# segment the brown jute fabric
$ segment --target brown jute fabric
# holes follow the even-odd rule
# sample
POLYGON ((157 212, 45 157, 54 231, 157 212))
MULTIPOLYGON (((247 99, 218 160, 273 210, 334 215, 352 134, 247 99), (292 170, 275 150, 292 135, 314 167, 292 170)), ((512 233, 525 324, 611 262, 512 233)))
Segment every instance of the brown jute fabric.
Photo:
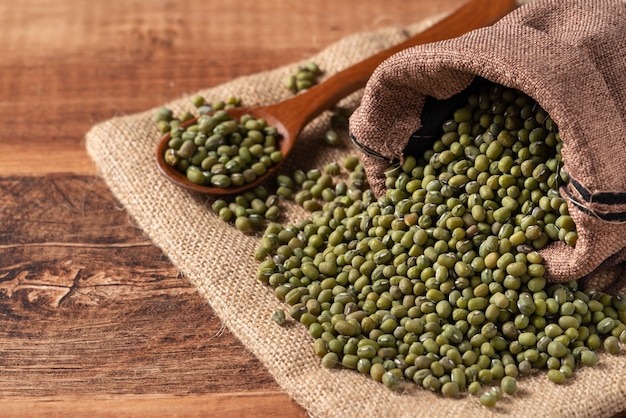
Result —
POLYGON ((519 8, 493 26, 474 31, 456 39, 407 49, 392 57, 379 67, 367 85, 362 103, 351 119, 351 131, 359 143, 386 158, 366 156, 366 169, 373 188, 379 195, 384 189, 384 171, 391 161, 400 158, 410 137, 421 126, 420 119, 426 96, 444 100, 464 90, 476 76, 522 91, 534 98, 556 122, 564 145, 562 151, 565 166, 572 179, 566 191, 569 210, 577 226, 579 238, 574 249, 559 241, 543 250, 548 278, 557 282, 592 276, 626 260, 626 79, 626 5, 619 0, 546 0, 531 3, 519 8))
MULTIPOLYGON (((265 366, 284 390, 314 417, 350 417, 373 416, 400 417, 510 416, 521 417, 547 416, 606 417, 626 409, 626 357, 601 355, 598 367, 579 370, 568 385, 554 386, 542 373, 519 380, 519 392, 492 411, 480 406, 476 398, 447 399, 409 384, 399 392, 392 392, 381 384, 353 371, 323 368, 312 348, 313 341, 305 326, 296 323, 281 327, 270 319, 276 308, 288 309, 276 299, 272 290, 255 279, 257 263, 253 256, 259 237, 243 234, 214 215, 208 207, 213 199, 191 194, 170 183, 159 174, 154 161, 155 148, 160 136, 152 120, 156 108, 142 113, 112 119, 95 126, 86 135, 86 146, 104 180, 138 225, 194 285, 229 329, 265 366)), ((404 39, 427 25, 425 20, 412 26, 359 34, 344 39, 311 58, 330 75, 404 39)), ((241 97, 244 103, 250 105, 276 102, 289 96, 282 86, 283 78, 294 71, 300 63, 236 80, 219 86, 197 92, 212 100, 223 99, 233 95, 241 97)), ((308 126, 284 170, 289 174, 297 166, 307 168, 318 167, 357 151, 348 142, 344 148, 334 149, 319 146, 320 139, 328 125, 329 114, 324 114, 308 126)), ((177 113, 192 108, 188 96, 166 104, 177 113)), ((296 205, 286 206, 288 222, 307 216, 296 205)), ((359 104, 361 94, 357 93, 340 104, 354 108, 359 104)))

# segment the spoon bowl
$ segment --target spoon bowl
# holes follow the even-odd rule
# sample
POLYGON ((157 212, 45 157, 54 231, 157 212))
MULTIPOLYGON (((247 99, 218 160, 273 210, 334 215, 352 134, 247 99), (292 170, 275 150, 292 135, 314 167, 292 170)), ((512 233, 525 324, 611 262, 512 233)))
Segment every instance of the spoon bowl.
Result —
MULTIPOLYGON (((168 148, 168 143, 171 138, 170 134, 166 134, 160 141, 157 147, 156 154, 157 166, 159 170, 165 177, 178 186, 193 192, 204 194, 213 194, 218 195, 239 193, 257 186, 264 182, 267 178, 272 177, 279 167, 281 163, 276 163, 269 167, 264 175, 257 177, 254 181, 238 186, 231 186, 226 188, 214 187, 196 184, 188 180, 185 174, 174 167, 166 163, 164 157, 165 152, 168 148)), ((292 148, 297 136, 290 133, 287 128, 275 114, 267 111, 267 107, 237 107, 226 110, 231 118, 237 120, 244 115, 251 115, 257 118, 262 118, 266 120, 269 126, 273 126, 277 129, 279 137, 277 145, 283 156, 283 162, 292 148)), ((185 122, 181 126, 185 127, 194 124, 198 118, 194 118, 185 122)))
MULTIPOLYGON (((282 161, 287 158, 304 126, 324 111, 331 108, 341 99, 365 86, 375 69, 386 59, 398 52, 417 45, 454 38, 474 29, 491 24, 510 12, 516 7, 515 0, 469 0, 454 12, 427 29, 409 38, 403 42, 362 61, 333 75, 323 82, 285 101, 265 106, 251 107, 237 107, 226 110, 232 119, 238 119, 245 114, 265 119, 269 125, 274 126, 279 134, 278 146, 283 156, 282 161)), ((159 142, 156 152, 157 165, 161 173, 176 185, 193 192, 217 195, 236 194, 259 185, 275 174, 281 163, 275 164, 268 168, 267 172, 250 183, 224 188, 199 185, 188 180, 185 174, 165 162, 164 157, 170 138, 168 133, 159 142)), ((188 126, 197 120, 193 118, 182 126, 188 126)))

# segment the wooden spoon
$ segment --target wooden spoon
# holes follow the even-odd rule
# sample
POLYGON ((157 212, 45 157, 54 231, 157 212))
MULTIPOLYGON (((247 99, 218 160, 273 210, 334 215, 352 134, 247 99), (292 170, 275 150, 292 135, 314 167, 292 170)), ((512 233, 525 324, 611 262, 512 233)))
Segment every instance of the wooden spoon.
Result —
MULTIPOLYGON (((265 119, 268 124, 276 127, 280 135, 279 146, 284 161, 293 147, 302 129, 312 120, 326 110, 331 108, 341 99, 365 86, 372 73, 385 59, 402 50, 418 45, 457 37, 471 30, 491 24, 510 12, 516 7, 515 0, 469 0, 457 10, 431 27, 396 45, 333 75, 323 82, 285 101, 267 106, 234 108, 227 111, 234 120, 245 114, 265 119)), ((197 185, 189 181, 186 176, 164 161, 164 152, 168 148, 169 134, 162 138, 157 148, 157 164, 162 174, 175 184, 188 190, 204 194, 213 194, 218 195, 238 193, 258 185, 276 172, 279 164, 272 165, 265 174, 254 181, 240 186, 224 188, 197 185)), ((195 119, 187 122, 187 125, 194 123, 195 119)))

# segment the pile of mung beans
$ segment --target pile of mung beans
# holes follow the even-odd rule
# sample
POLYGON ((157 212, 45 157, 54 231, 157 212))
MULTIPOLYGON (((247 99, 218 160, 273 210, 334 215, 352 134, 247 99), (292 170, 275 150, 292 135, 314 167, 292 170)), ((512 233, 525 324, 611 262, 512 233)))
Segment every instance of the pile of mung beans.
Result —
MULTIPOLYGON (((307 90, 319 83, 319 79, 323 72, 315 61, 310 61, 305 64, 300 66, 295 73, 287 76, 284 81, 285 87, 294 94, 297 94, 307 90)), ((331 118, 331 127, 325 133, 324 139, 327 144, 331 146, 337 146, 341 144, 341 137, 335 129, 332 129, 332 127, 337 125, 342 126, 347 126, 347 118, 349 114, 346 109, 337 106, 333 111, 331 118)))
MULTIPOLYGON (((301 170, 296 171, 292 177, 281 174, 275 178, 275 187, 257 186, 252 189, 234 196, 216 199, 211 205, 213 212, 219 215, 221 219, 229 223, 233 223, 240 231, 247 233, 253 233, 264 230, 268 222, 278 221, 282 213, 281 201, 294 200, 310 211, 320 208, 317 198, 323 193, 328 199, 330 191, 322 191, 323 186, 332 182, 332 177, 340 173, 339 163, 332 163, 327 166, 324 171, 313 169, 306 173, 301 170), (311 188, 316 198, 306 190, 301 190, 294 194, 295 188, 306 189, 311 188)), ((342 139, 337 129, 347 126, 347 109, 336 107, 331 114, 331 128, 325 132, 324 137, 326 144, 332 147, 339 147, 342 143, 342 139)), ((257 251, 257 259, 263 259, 269 252, 263 247, 257 251)))
POLYGON ((269 126, 265 120, 243 115, 237 120, 230 117, 226 108, 239 105, 238 98, 230 99, 226 102, 217 102, 212 105, 207 105, 203 97, 197 96, 192 99, 200 114, 196 119, 189 111, 180 118, 174 118, 172 110, 162 107, 154 117, 159 129, 170 137, 164 156, 165 162, 185 174, 188 180, 195 184, 223 188, 251 183, 266 172, 272 166, 284 159, 277 143, 279 135, 275 127, 269 126))
MULTIPOLYGON (((197 116, 192 111, 187 111, 178 116, 170 109, 166 107, 159 108, 153 117, 160 133, 171 135, 164 157, 168 163, 187 175, 188 179, 194 183, 219 187, 236 186, 242 184, 240 177, 251 179, 255 178, 244 169, 241 174, 231 173, 230 182, 224 178, 220 179, 214 172, 230 166, 225 157, 220 157, 222 165, 208 164, 215 161, 215 154, 219 151, 211 152, 207 146, 209 139, 199 128, 206 118, 228 119, 225 110, 242 105, 240 99, 234 97, 209 103, 202 95, 197 95, 190 99, 196 110, 197 116), (198 121, 187 127, 194 119, 198 121)), ((292 198, 291 190, 281 184, 286 176, 278 176, 278 189, 271 192, 262 184, 242 193, 214 200, 211 204, 211 208, 222 220, 233 225, 242 232, 251 233, 262 231, 268 222, 278 221, 282 211, 280 204, 281 200, 292 198)), ((342 139, 336 129, 347 127, 350 112, 347 108, 337 107, 332 109, 330 118, 331 126, 324 134, 324 140, 327 145, 337 147, 342 145, 342 139)), ((257 120, 254 122, 263 124, 266 141, 275 144, 274 128, 264 126, 264 121, 257 120)), ((245 145, 242 141, 233 160, 238 160, 247 154, 245 145)), ((273 162, 277 162, 280 158, 272 148, 263 149, 273 162)), ((240 136, 247 129, 256 127, 245 117, 244 126, 238 129, 240 136)), ((309 64, 307 71, 313 71, 317 74, 322 72, 315 66, 309 64)), ((265 165, 269 164, 267 157, 261 156, 260 161, 265 165)), ((258 150, 259 146, 253 146, 252 151, 258 150)), ((235 144, 230 144, 234 154, 235 144)), ((256 171, 263 172, 263 166, 256 171)), ((253 164, 250 169, 255 169, 253 164)))
MULTIPOLYGON (((387 193, 377 198, 369 188, 363 167, 356 157, 347 157, 340 163, 329 164, 324 170, 296 171, 293 176, 279 175, 277 194, 309 209, 311 217, 286 226, 274 221, 267 224, 255 256, 260 262, 256 277, 272 287, 277 298, 289 306, 289 316, 308 327, 314 350, 326 368, 342 367, 363 373, 391 388, 412 383, 450 397, 476 395, 484 406, 493 407, 501 397, 515 393, 518 378, 545 369, 548 379, 558 384, 568 381, 579 367, 596 365, 598 350, 617 355, 626 340, 626 299, 597 291, 579 288, 578 282, 547 283, 540 250, 556 239, 576 246, 577 233, 566 202, 557 189, 569 180, 559 153, 562 145, 556 124, 534 100, 518 91, 488 82, 443 124, 440 136, 423 155, 405 157, 402 163, 388 171, 386 178, 387 193)), ((274 321, 285 323, 284 312, 275 312, 274 321)))
POLYGON ((285 87, 293 93, 296 94, 306 90, 318 84, 318 80, 322 73, 322 72, 317 63, 310 61, 304 65, 300 66, 296 72, 286 77, 284 81, 285 87))
POLYGON ((214 200, 211 205, 211 209, 225 222, 234 224, 237 229, 245 233, 252 233, 262 230, 268 221, 277 221, 281 214, 280 197, 276 194, 270 194, 265 186, 257 186, 250 190, 229 198, 222 198, 214 200))

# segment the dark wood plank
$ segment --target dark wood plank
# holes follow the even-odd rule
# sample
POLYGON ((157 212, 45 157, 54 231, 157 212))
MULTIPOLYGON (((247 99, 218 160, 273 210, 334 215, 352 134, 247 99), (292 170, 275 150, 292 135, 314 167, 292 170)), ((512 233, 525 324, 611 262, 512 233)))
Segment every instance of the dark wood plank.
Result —
POLYGON ((204 393, 278 390, 277 386, 266 370, 222 324, 192 286, 179 275, 159 249, 152 245, 121 209, 102 181, 92 177, 50 175, 43 177, 21 177, 0 179, 1 218, 0 231, 0 336, 0 392, 5 397, 72 395, 97 393, 120 394, 142 394, 157 393, 175 395, 204 393))
POLYGON ((25 417, 29 418, 35 415, 48 417, 69 416, 78 418, 117 417, 149 418, 158 417, 240 417, 305 418, 310 416, 296 404, 285 396, 274 392, 247 392, 243 393, 190 395, 184 396, 153 395, 137 396, 104 396, 100 395, 95 398, 73 397, 36 398, 0 399, 0 408, 2 415, 14 418, 25 417))

